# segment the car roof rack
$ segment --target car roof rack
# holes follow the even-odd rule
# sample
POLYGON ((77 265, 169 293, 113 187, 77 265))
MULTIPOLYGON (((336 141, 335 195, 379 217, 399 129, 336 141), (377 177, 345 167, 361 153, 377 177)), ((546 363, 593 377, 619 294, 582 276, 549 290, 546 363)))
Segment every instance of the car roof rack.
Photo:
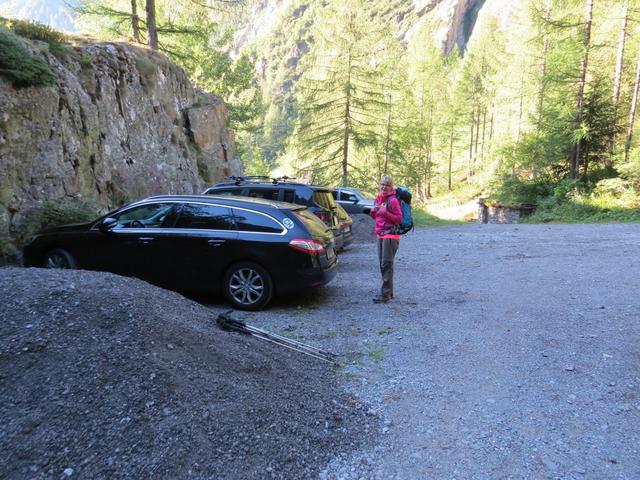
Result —
POLYGON ((280 183, 287 182, 294 179, 292 179, 286 175, 281 177, 275 178, 267 176, 253 175, 255 176, 232 176, 228 177, 230 181, 234 182, 237 186, 243 183, 261 183, 268 182, 276 185, 280 183))

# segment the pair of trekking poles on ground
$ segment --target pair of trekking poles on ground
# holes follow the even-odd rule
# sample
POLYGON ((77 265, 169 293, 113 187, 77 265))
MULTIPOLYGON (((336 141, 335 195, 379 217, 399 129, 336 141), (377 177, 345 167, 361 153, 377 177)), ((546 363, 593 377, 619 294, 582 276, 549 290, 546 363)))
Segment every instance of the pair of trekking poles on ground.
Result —
POLYGON ((261 340, 276 344, 288 349, 334 364, 338 364, 338 355, 316 347, 267 331, 248 325, 240 320, 234 319, 229 316, 232 311, 218 315, 216 322, 220 328, 226 331, 233 331, 253 336, 261 340))

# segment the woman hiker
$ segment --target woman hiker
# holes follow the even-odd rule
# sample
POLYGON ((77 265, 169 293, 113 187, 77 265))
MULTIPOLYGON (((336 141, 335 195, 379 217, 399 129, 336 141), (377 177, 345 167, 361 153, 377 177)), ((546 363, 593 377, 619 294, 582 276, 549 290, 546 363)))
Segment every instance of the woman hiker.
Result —
POLYGON ((374 203, 374 207, 371 210, 370 215, 375 221, 375 232, 377 239, 377 248, 381 274, 382 276, 382 283, 380 294, 373 298, 374 303, 388 303, 393 297, 393 278, 394 258, 399 246, 400 235, 395 233, 390 233, 391 229, 402 221, 402 213, 399 200, 395 196, 395 191, 392 177, 384 175, 380 181, 380 192, 374 203))

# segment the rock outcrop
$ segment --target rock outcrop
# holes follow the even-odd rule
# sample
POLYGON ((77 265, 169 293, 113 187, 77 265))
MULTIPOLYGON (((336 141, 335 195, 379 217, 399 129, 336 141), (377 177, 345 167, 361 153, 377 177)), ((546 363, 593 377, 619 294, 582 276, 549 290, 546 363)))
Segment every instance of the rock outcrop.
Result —
POLYGON ((241 171, 241 164, 235 155, 233 134, 227 129, 227 111, 221 99, 193 88, 183 70, 159 53, 125 43, 85 43, 62 54, 49 52, 46 44, 25 41, 25 46, 44 57, 58 78, 58 86, 16 88, 0 76, 0 238, 16 232, 32 210, 46 202, 74 199, 92 200, 105 210, 151 194, 200 192, 204 185, 241 171))

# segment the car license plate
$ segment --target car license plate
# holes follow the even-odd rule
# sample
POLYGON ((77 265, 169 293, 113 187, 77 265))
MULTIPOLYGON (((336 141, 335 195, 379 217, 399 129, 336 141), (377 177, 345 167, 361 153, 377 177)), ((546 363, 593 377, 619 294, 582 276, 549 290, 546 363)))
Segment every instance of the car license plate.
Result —
POLYGON ((333 247, 327 247, 326 250, 327 257, 330 261, 334 259, 335 257, 335 253, 333 247))

